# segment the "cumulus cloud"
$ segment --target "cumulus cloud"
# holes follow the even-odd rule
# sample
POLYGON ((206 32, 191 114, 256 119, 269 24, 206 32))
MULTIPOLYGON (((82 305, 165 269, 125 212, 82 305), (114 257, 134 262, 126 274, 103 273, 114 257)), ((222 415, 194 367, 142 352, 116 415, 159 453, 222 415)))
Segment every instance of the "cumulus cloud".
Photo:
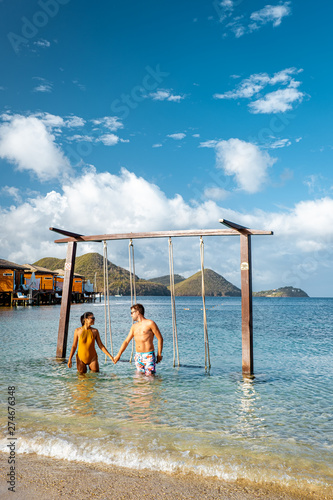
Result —
POLYGON ((176 95, 172 93, 172 89, 158 89, 157 91, 152 93, 148 94, 148 97, 152 98, 153 100, 162 101, 179 102, 186 97, 184 96, 186 95, 176 95))
POLYGON ((22 199, 20 194, 20 190, 18 188, 11 186, 5 186, 1 189, 1 193, 7 196, 13 197, 14 201, 21 203, 22 199))
MULTIPOLYGON (((93 167, 76 177, 63 182, 61 189, 51 191, 46 195, 35 195, 23 202, 18 199, 16 204, 7 209, 0 209, 0 230, 3 237, 0 242, 0 256, 17 263, 32 262, 44 256, 66 257, 66 246, 53 244, 56 235, 48 230, 50 226, 63 228, 84 234, 96 234, 198 228, 224 228, 217 222, 222 217, 251 228, 273 230, 275 236, 253 237, 254 290, 267 289, 285 285, 302 286, 305 290, 315 275, 331 272, 325 263, 331 262, 333 231, 333 199, 329 197, 316 200, 301 201, 291 208, 271 212, 255 210, 244 212, 229 209, 211 199, 204 202, 188 203, 179 195, 169 197, 156 185, 123 168, 117 176, 107 172, 97 173, 93 167)), ((231 238, 205 238, 205 264, 239 285, 239 240, 231 238), (221 252, 223 248, 224 259, 215 259, 221 252)), ((168 255, 167 242, 163 240, 145 241, 135 241, 137 275, 144 277, 153 277, 157 270, 168 274, 168 255)), ((175 268, 179 273, 188 275, 199 270, 200 266, 198 238, 175 240, 175 268)), ((113 243, 110 260, 124 267, 128 267, 128 241, 113 243)), ((102 245, 96 244, 79 244, 78 255, 91 251, 102 253, 102 245)), ((213 187, 210 194, 214 195, 213 187)))
POLYGON ((47 93, 51 93, 52 91, 52 84, 48 83, 46 84, 41 84, 34 88, 33 91, 36 92, 47 93))
POLYGON ((123 128, 124 126, 117 116, 106 116, 98 119, 94 119, 93 118, 92 123, 96 125, 101 125, 109 130, 113 132, 123 128))
POLYGON ((61 191, 52 191, 45 196, 36 196, 14 207, 0 211, 0 229, 5 236, 0 243, 0 254, 9 258, 15 262, 32 262, 43 255, 60 255, 66 250, 53 244, 54 236, 46 229, 51 226, 66 228, 84 234, 96 234, 133 231, 143 230, 176 229, 191 227, 204 227, 220 217, 219 208, 209 200, 194 207, 186 203, 180 195, 168 198, 157 185, 151 183, 123 168, 118 176, 106 172, 98 173, 92 167, 81 175, 63 183, 61 191))
POLYGON ((172 134, 166 136, 175 140, 181 140, 185 138, 186 136, 186 134, 184 133, 176 133, 172 134))
POLYGON ((250 111, 256 114, 283 113, 293 108, 293 104, 302 101, 305 93, 300 92, 297 88, 301 82, 291 82, 287 88, 278 90, 267 94, 262 98, 256 100, 249 104, 250 111))
POLYGON ((66 117, 65 124, 68 128, 83 127, 85 124, 86 123, 84 119, 73 115, 73 116, 66 117))
POLYGON ((302 102, 303 98, 305 94, 297 89, 301 85, 301 81, 296 81, 293 77, 303 70, 292 67, 285 69, 270 76, 266 73, 253 74, 248 78, 241 81, 235 89, 222 93, 217 93, 212 96, 216 99, 248 99, 255 98, 249 105, 250 112, 255 113, 277 113, 286 111, 292 109, 292 105, 298 102, 302 102), (281 88, 272 92, 268 92, 262 97, 263 90, 269 86, 278 86, 281 88))
POLYGON ((261 190, 267 178, 267 169, 275 163, 276 159, 271 157, 267 152, 261 150, 254 144, 237 139, 230 139, 227 141, 219 141, 216 146, 216 159, 217 167, 223 169, 226 175, 233 176, 239 188, 249 193, 255 193, 261 190))
POLYGON ((55 136, 48 129, 43 120, 39 119, 35 116, 26 117, 19 115, 2 115, 4 121, 0 126, 0 157, 14 164, 19 171, 29 171, 37 176, 41 181, 45 181, 55 178, 70 172, 70 167, 69 162, 55 141, 55 136))
POLYGON ((38 112, 29 116, 7 113, 3 113, 0 117, 0 157, 15 165, 20 172, 26 170, 37 175, 39 180, 46 181, 70 173, 70 162, 57 142, 63 139, 68 142, 89 142, 95 144, 100 143, 107 146, 113 146, 121 142, 130 142, 108 131, 124 128, 118 118, 112 116, 91 120, 96 127, 92 130, 91 121, 87 123, 83 118, 74 115, 63 117, 44 112, 38 112), (77 133, 69 135, 70 130, 86 127, 88 133, 77 133))
POLYGON ((104 134, 104 135, 97 139, 97 140, 101 142, 105 145, 108 146, 112 146, 116 145, 119 141, 119 137, 117 135, 113 134, 104 134))

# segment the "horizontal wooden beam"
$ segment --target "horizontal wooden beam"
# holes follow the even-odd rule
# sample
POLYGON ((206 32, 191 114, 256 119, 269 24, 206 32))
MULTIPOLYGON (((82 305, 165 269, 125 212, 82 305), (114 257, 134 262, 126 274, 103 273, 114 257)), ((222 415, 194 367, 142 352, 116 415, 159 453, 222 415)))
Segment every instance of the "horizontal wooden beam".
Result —
MULTIPOLYGON (((129 233, 109 234, 73 237, 55 240, 55 243, 66 243, 74 241, 81 242, 99 242, 109 240, 137 239, 154 238, 178 237, 213 236, 239 236, 239 231, 232 229, 207 229, 203 230, 186 230, 164 231, 129 233)), ((274 234, 270 231, 247 229, 247 234, 256 235, 269 235, 274 234)), ((63 233, 63 231, 52 228, 53 231, 63 233)))

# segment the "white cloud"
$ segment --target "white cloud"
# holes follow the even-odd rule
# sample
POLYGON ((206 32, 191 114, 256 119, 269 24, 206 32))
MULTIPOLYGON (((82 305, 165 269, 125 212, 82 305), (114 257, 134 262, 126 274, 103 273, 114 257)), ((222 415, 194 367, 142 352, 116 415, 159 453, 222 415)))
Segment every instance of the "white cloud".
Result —
POLYGON ((34 86, 33 92, 37 92, 48 93, 52 92, 53 88, 53 84, 52 83, 47 81, 45 78, 39 77, 33 77, 33 80, 36 80, 40 82, 35 88, 34 86))
POLYGON ((117 116, 108 116, 101 118, 92 120, 93 124, 97 125, 101 125, 113 132, 118 130, 124 128, 124 126, 117 116))
POLYGON ((65 126, 66 124, 63 118, 59 116, 48 113, 42 112, 44 113, 39 112, 41 113, 36 113, 33 115, 31 115, 31 117, 35 117, 39 120, 49 129, 57 128, 61 128, 65 126))
POLYGON ((233 9, 233 2, 234 4, 233 0, 222 0, 220 4, 221 6, 221 7, 231 10, 233 9))
POLYGON ((86 135, 82 135, 76 134, 75 135, 67 137, 67 140, 71 142, 71 141, 78 142, 93 142, 94 140, 94 138, 90 136, 86 135))
POLYGON ((291 141, 289 139, 285 138, 286 139, 279 139, 273 140, 273 142, 267 146, 271 149, 275 149, 287 147, 291 145, 291 141))
POLYGON ((270 5, 267 5, 262 9, 251 14, 250 19, 261 25, 267 24, 268 22, 272 22, 274 27, 276 27, 280 25, 282 21, 283 17, 288 16, 291 14, 290 2, 284 2, 286 3, 274 6, 270 5))
POLYGON ((86 89, 85 85, 81 84, 78 80, 73 80, 73 84, 77 86, 80 90, 85 91, 86 89))
POLYGON ((34 88, 33 91, 36 92, 47 93, 51 93, 52 91, 52 84, 48 83, 46 84, 41 84, 34 88))
POLYGON ((199 146, 199 147, 206 148, 215 148, 218 143, 218 141, 216 140, 206 140, 208 141, 201 142, 199 146))
MULTIPOLYGON (((17 263, 32 262, 46 256, 65 257, 66 247, 52 242, 59 236, 49 231, 48 227, 59 227, 83 234, 95 234, 199 228, 224 228, 217 222, 222 217, 251 228, 273 230, 274 236, 252 237, 254 290, 274 288, 286 285, 300 286, 310 293, 314 280, 318 282, 318 293, 329 295, 331 290, 320 290, 321 278, 332 273, 331 265, 333 249, 333 199, 329 197, 316 200, 301 201, 289 209, 268 212, 257 210, 245 213, 227 208, 211 200, 202 203, 190 204, 178 195, 168 198, 159 187, 124 169, 116 176, 108 172, 98 173, 92 168, 74 178, 63 182, 61 190, 49 192, 46 196, 36 195, 25 201, 7 209, 0 209, 0 231, 3 236, 0 242, 0 256, 17 263)), ((205 238, 205 265, 222 274, 239 286, 239 240, 235 238, 205 238), (216 259, 216 255, 221 255, 222 247, 224 259, 216 259)), ((139 276, 152 278, 156 270, 163 270, 164 274, 168 274, 168 245, 166 240, 139 240, 134 242, 136 247, 136 271, 139 276)), ((175 267, 179 273, 188 275, 200 270, 198 238, 181 238, 174 241, 175 267)), ((112 261, 124 267, 128 267, 128 241, 112 243, 112 261)), ((102 253, 102 244, 79 244, 78 255, 91 251, 102 253)))
POLYGON ((26 170, 33 173, 42 181, 53 179, 65 174, 69 172, 70 168, 69 163, 59 147, 55 142, 55 136, 51 134, 43 121, 35 116, 26 117, 19 115, 8 116, 3 115, 3 119, 8 118, 5 122, 0 125, 0 157, 7 160, 15 165, 20 172, 26 170))
POLYGON ((159 148, 163 146, 161 143, 155 143, 157 144, 153 144, 152 147, 153 148, 159 148))
POLYGON ((39 40, 34 42, 34 45, 39 46, 37 47, 47 48, 51 46, 51 44, 48 40, 42 39, 39 40))
POLYGON ((157 91, 149 94, 148 97, 151 97, 153 100, 162 101, 180 102, 181 100, 185 98, 185 95, 176 95, 172 93, 172 89, 158 89, 157 91))
POLYGON ((249 34, 259 29, 269 23, 272 23, 272 27, 279 27, 284 17, 291 15, 291 8, 290 6, 291 2, 286 2, 275 5, 267 5, 260 10, 252 13, 249 18, 245 14, 239 15, 234 15, 233 12, 235 7, 232 2, 221 2, 217 10, 220 22, 228 18, 228 22, 225 27, 234 34, 236 38, 249 34))
POLYGON ((260 150, 256 145, 237 139, 230 139, 227 141, 220 141, 216 146, 216 157, 217 167, 223 169, 226 175, 234 176, 239 188, 249 193, 255 193, 262 189, 267 177, 267 169, 275 163, 276 159, 269 156, 269 154, 260 150))
MULTIPOLYGON (((262 98, 256 100, 249 104, 250 111, 256 114, 261 113, 261 114, 276 113, 282 113, 292 109, 294 103, 302 102, 304 95, 304 93, 298 90, 296 85, 294 85, 295 82, 290 84, 287 88, 278 90, 267 94, 262 98)), ((299 84, 301 82, 296 82, 299 84)))
POLYGON ((172 134, 166 136, 175 140, 183 140, 186 136, 186 134, 184 133, 176 133, 172 134))
POLYGON ((5 186, 1 189, 1 193, 2 193, 5 195, 12 197, 16 202, 21 203, 22 199, 20 194, 20 190, 18 188, 11 186, 5 186))
POLYGON ((74 116, 70 116, 66 119, 65 123, 68 128, 82 127, 85 125, 85 121, 83 118, 79 117, 72 115, 74 116))
POLYGON ((217 93, 212 96, 216 99, 239 99, 243 98, 250 99, 255 96, 258 98, 249 104, 250 111, 254 113, 273 113, 284 112, 291 109, 293 104, 302 101, 305 94, 297 89, 302 83, 296 80, 292 77, 303 70, 291 67, 276 73, 271 77, 266 73, 262 73, 254 74, 240 82, 238 86, 233 90, 221 94, 217 93), (269 86, 277 86, 283 87, 273 92, 268 92, 262 97, 263 90, 269 86))
POLYGON ((119 137, 117 135, 113 134, 105 134, 103 135, 97 139, 98 143, 99 141, 101 142, 105 145, 108 146, 112 146, 116 145, 119 141, 119 137))

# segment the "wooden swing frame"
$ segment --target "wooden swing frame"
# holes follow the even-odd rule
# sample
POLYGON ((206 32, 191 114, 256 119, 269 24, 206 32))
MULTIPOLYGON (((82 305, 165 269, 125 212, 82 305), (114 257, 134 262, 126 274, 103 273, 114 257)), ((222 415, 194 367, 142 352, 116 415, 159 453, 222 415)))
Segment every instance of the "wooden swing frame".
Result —
POLYGON ((73 279, 76 255, 77 243, 84 242, 100 242, 110 240, 126 240, 153 238, 208 236, 240 236, 241 302, 242 324, 242 372, 244 376, 254 376, 253 335, 252 281, 251 235, 273 235, 272 231, 250 229, 224 219, 218 221, 229 228, 228 229, 186 230, 164 231, 95 235, 87 236, 51 227, 50 230, 66 236, 66 238, 55 240, 55 243, 67 243, 67 250, 62 298, 60 312, 56 357, 64 359, 66 355, 73 279))

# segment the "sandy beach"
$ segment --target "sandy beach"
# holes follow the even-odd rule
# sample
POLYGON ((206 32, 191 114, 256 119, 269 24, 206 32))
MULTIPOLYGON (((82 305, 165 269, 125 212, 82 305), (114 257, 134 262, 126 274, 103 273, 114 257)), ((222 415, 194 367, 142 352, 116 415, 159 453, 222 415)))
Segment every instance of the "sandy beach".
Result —
MULTIPOLYGON (((95 464, 94 465, 53 459, 38 456, 34 454, 17 456, 17 475, 15 493, 7 490, 7 485, 2 481, 0 489, 0 495, 2 499, 28 500, 37 498, 41 500, 57 500, 61 498, 81 499, 91 498, 104 500, 110 498, 117 500, 124 499, 148 498, 159 500, 171 499, 184 500, 194 499, 253 500, 332 500, 331 496, 319 496, 314 492, 307 495, 302 492, 287 490, 268 485, 262 486, 241 482, 229 483, 212 478, 203 478, 193 475, 169 474, 145 470, 141 471, 95 464)), ((8 467, 6 457, 2 453, 1 468, 2 479, 6 476, 8 467)))

